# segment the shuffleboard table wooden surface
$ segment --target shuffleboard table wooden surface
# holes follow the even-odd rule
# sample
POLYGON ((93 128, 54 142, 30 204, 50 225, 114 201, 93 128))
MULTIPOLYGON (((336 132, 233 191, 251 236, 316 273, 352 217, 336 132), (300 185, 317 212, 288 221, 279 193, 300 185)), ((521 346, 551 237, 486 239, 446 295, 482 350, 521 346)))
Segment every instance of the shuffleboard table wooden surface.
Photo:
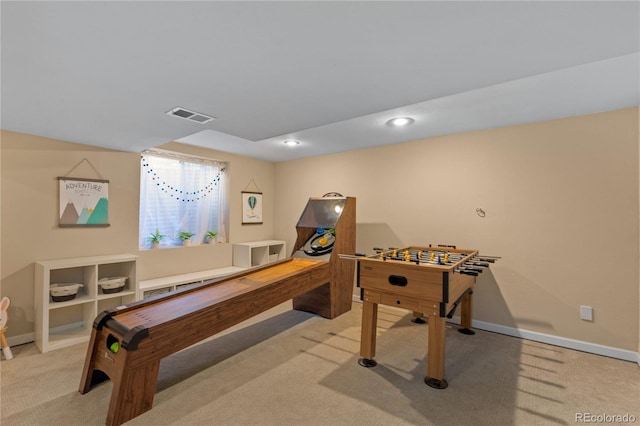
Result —
POLYGON ((105 312, 95 320, 79 390, 83 394, 102 381, 111 379, 113 386, 106 421, 106 425, 119 425, 151 409, 156 389, 158 371, 161 359, 241 322, 277 305, 325 284, 329 280, 330 264, 320 260, 291 258, 256 270, 251 270, 193 288, 140 301, 105 312))

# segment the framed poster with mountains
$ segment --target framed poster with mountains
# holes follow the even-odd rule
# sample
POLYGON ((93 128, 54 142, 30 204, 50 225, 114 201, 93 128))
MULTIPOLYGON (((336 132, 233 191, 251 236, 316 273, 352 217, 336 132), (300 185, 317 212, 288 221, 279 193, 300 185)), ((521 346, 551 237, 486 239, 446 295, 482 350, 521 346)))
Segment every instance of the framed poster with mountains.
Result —
POLYGON ((104 180, 80 178, 58 177, 59 183, 59 227, 110 227, 108 219, 108 180, 104 180))

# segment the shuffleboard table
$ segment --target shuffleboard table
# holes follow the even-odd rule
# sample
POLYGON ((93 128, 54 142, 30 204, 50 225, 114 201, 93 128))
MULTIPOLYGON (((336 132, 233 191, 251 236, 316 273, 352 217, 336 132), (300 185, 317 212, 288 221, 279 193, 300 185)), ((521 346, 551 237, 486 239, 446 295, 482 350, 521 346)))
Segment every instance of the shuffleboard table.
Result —
POLYGON ((289 259, 273 265, 183 291, 177 291, 169 297, 160 296, 104 312, 95 319, 79 391, 83 394, 89 391, 93 385, 110 378, 113 386, 106 425, 119 425, 151 409, 156 389, 157 377, 161 359, 196 343, 292 298, 324 284, 329 273, 329 263, 307 259, 289 259))
POLYGON ((179 290, 122 306, 103 312, 95 319, 78 392, 85 394, 96 384, 110 379, 113 386, 107 414, 106 424, 110 426, 120 425, 152 408, 160 362, 163 358, 188 347, 292 298, 294 309, 312 312, 331 319, 351 309, 353 279, 355 267, 352 262, 342 262, 336 252, 355 253, 355 197, 325 196, 309 200, 297 225, 298 237, 291 258, 223 278, 206 282, 196 287, 179 290))

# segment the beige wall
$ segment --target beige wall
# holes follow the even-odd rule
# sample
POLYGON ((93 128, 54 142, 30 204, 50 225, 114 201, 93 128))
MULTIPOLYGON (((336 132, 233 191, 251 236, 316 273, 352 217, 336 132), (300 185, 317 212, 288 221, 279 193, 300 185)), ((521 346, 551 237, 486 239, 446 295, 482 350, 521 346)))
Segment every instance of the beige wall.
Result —
MULTIPOLYGON (((295 239, 295 225, 308 198, 334 191, 357 197, 358 251, 370 252, 374 245, 449 243, 504 258, 478 280, 474 319, 629 350, 640 351, 639 289, 640 285, 639 238, 640 179, 639 175, 638 108, 618 111, 442 137, 276 164, 175 143, 160 147, 230 162, 228 238, 234 242, 274 238, 287 240, 289 251, 295 239), (252 180, 264 194, 264 225, 242 225, 240 193, 252 180), (579 320, 579 305, 591 305, 595 311, 593 323, 579 320), (484 219, 476 215, 476 207, 487 211, 484 219)), ((138 252, 137 240, 139 177, 139 154, 107 150, 11 132, 1 132, 1 293, 12 298, 9 337, 33 332, 33 262, 37 260, 128 252, 140 255, 140 279, 224 266, 231 262, 230 244, 138 252), (68 173, 86 157, 103 178, 110 180, 110 228, 75 229, 57 228, 57 177, 68 173)), ((70 176, 99 177, 85 161, 70 176)))
MULTIPOLYGON (((139 254, 139 278, 144 279, 208 269, 230 265, 232 261, 231 244, 204 245, 193 247, 138 251, 139 174, 140 170, 139 154, 114 151, 33 136, 3 131, 1 135, 1 199, 2 207, 1 238, 1 295, 11 297, 9 337, 31 333, 34 329, 34 262, 40 260, 122 253, 139 254), (73 177, 102 178, 109 180, 109 218, 111 226, 106 228, 57 228, 58 190, 56 177, 68 175, 73 177)), ((273 218, 274 164, 176 143, 170 143, 160 147, 229 162, 229 217, 226 234, 230 241, 237 242, 273 238, 273 218), (264 194, 264 223, 260 225, 241 225, 241 190, 248 185, 252 178, 264 194)))
POLYGON ((475 295, 474 318, 481 321, 634 351, 639 348, 639 247, 638 108, 630 108, 611 112, 447 136, 276 164, 276 208, 275 233, 292 245, 295 238, 295 223, 308 197, 334 191, 357 198, 358 250, 372 253, 372 246, 442 244, 454 244, 464 248, 479 249, 482 254, 502 256, 502 260, 479 278, 475 295), (593 306, 594 322, 579 320, 579 305, 593 306), (486 211, 486 218, 476 215, 477 207, 486 211))

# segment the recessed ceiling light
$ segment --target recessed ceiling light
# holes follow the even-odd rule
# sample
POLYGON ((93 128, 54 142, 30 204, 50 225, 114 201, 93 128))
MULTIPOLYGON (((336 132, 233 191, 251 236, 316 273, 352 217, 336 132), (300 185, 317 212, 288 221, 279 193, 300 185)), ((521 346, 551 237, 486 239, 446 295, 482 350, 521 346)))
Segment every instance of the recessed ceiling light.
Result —
POLYGON ((290 139, 291 140, 287 140, 283 141, 284 144, 290 146, 296 146, 300 144, 300 142, 299 141, 290 139))
POLYGON ((387 121, 386 124, 391 127, 399 127, 406 126, 412 124, 415 120, 409 117, 396 117, 387 121))

